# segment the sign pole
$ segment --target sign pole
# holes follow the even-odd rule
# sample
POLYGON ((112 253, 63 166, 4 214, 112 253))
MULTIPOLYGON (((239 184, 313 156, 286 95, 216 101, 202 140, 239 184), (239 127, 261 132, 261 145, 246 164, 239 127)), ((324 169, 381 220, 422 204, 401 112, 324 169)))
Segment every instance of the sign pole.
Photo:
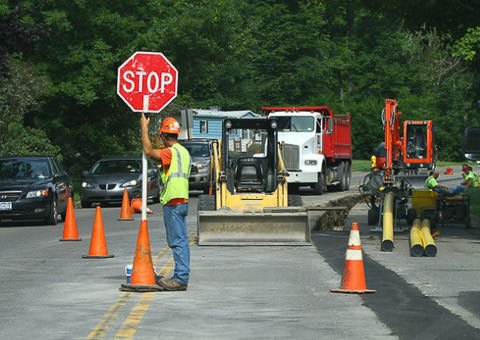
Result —
MULTIPOLYGON (((147 216, 146 212, 147 204, 147 193, 148 171, 148 165, 146 156, 144 150, 142 150, 142 199, 141 216, 141 220, 143 221, 147 221, 147 216)), ((143 109, 144 113, 148 113, 149 101, 149 96, 144 94, 143 99, 143 109)))

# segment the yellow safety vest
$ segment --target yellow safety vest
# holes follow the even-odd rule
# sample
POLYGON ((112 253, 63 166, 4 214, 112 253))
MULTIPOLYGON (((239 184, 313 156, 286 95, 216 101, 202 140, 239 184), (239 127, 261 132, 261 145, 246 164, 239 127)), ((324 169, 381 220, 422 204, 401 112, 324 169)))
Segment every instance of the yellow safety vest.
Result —
POLYGON ((189 195, 189 178, 191 167, 191 159, 189 154, 185 147, 178 143, 175 143, 170 149, 172 153, 172 157, 168 173, 165 170, 165 168, 162 169, 161 179, 163 186, 160 198, 160 203, 163 205, 167 204, 171 199, 180 198, 188 199, 189 195))

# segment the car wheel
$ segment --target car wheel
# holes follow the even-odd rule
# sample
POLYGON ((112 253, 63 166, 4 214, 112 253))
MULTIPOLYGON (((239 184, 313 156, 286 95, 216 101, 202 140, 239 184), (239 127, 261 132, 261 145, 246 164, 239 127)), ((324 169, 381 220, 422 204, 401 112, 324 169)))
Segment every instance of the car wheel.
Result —
POLYGON ((54 198, 51 205, 49 216, 47 220, 47 223, 50 225, 56 225, 58 221, 58 217, 57 202, 56 198, 54 198))

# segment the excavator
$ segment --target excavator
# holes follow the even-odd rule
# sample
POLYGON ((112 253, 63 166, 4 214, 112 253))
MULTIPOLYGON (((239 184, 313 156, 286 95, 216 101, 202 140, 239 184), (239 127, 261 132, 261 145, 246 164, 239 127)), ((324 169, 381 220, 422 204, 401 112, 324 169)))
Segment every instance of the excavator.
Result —
POLYGON ((274 118, 255 118, 227 119, 222 122, 222 139, 212 143, 212 175, 214 191, 212 195, 199 195, 197 227, 199 245, 310 245, 310 231, 307 212, 302 206, 301 196, 288 194, 287 178, 288 174, 281 156, 281 145, 278 141, 278 121, 274 118))
POLYGON ((429 170, 435 169, 437 158, 437 148, 434 141, 433 124, 431 120, 405 120, 402 125, 400 118, 402 114, 398 109, 398 102, 393 99, 386 99, 384 109, 381 116, 384 130, 384 140, 374 152, 375 156, 371 173, 366 176, 360 188, 360 192, 369 196, 368 225, 374 225, 383 221, 383 230, 382 251, 393 251, 393 228, 399 218, 406 218, 409 222, 413 221, 415 210, 410 209, 408 204, 412 189, 423 187, 429 170))

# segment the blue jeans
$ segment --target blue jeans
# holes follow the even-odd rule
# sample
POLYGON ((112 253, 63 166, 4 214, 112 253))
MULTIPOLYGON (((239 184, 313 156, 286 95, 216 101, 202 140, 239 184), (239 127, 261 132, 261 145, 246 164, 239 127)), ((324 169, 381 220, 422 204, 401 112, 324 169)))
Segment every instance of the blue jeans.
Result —
POLYGON ((461 185, 458 185, 454 187, 449 189, 441 188, 434 188, 433 190, 441 194, 443 194, 447 196, 454 196, 464 191, 465 189, 465 187, 461 185))
POLYGON ((190 270, 190 252, 187 228, 186 218, 188 211, 188 204, 188 203, 171 206, 165 205, 163 207, 163 216, 166 232, 167 244, 172 249, 173 257, 175 264, 174 273, 173 277, 179 282, 184 283, 188 283, 190 270))

